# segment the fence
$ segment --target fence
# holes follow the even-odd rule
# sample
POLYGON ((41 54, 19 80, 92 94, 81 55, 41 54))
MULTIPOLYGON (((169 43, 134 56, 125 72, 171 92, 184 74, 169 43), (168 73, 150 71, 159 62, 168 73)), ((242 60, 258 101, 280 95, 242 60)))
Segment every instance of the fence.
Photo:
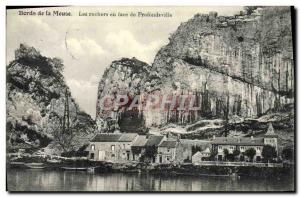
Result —
POLYGON ((203 161, 196 163, 193 165, 197 165, 214 166, 247 166, 264 167, 283 167, 283 164, 281 163, 266 163, 248 162, 233 162, 215 161, 203 161))

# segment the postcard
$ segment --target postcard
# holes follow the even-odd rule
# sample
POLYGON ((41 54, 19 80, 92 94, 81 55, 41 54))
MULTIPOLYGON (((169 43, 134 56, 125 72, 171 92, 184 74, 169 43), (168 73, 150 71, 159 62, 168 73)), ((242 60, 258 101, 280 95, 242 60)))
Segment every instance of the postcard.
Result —
POLYGON ((265 6, 207 7, 163 7, 113 7, 109 6, 17 7, 7 6, 6 11, 6 134, 7 191, 12 192, 214 192, 295 192, 295 76, 295 15, 294 7, 265 6))

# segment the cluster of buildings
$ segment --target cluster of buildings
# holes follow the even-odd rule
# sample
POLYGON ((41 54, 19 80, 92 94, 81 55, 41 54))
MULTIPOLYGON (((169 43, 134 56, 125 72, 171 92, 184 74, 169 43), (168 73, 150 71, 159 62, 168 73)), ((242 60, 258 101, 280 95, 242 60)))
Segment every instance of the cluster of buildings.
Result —
POLYGON ((97 134, 90 142, 88 148, 90 160, 101 161, 120 162, 141 162, 139 161, 162 164, 175 163, 182 163, 189 162, 198 163, 205 160, 216 160, 221 161, 225 160, 226 154, 233 154, 234 150, 238 150, 238 157, 240 161, 249 160, 244 153, 251 148, 255 150, 254 161, 260 161, 262 158, 262 150, 265 145, 269 145, 274 147, 278 152, 277 137, 271 124, 263 137, 214 137, 209 140, 199 140, 181 139, 180 136, 175 137, 171 137, 160 135, 139 135, 135 133, 122 133, 118 134, 110 133, 97 134), (227 153, 223 150, 227 149, 227 153))

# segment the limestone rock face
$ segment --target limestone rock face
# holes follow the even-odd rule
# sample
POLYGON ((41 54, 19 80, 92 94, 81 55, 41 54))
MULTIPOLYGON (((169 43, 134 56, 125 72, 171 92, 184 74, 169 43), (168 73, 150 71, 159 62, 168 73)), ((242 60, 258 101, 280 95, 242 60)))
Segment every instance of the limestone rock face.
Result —
MULTIPOLYGON (((181 95, 186 94, 195 95, 196 101, 200 109, 196 111, 184 111, 159 109, 143 111, 139 111, 147 128, 166 125, 170 123, 181 124, 192 123, 202 119, 232 118, 237 116, 243 118, 256 118, 294 102, 294 67, 291 22, 291 11, 289 7, 265 7, 258 8, 252 12, 235 16, 219 16, 215 13, 204 15, 198 14, 188 21, 181 24, 176 31, 169 37, 170 42, 159 50, 152 65, 144 65, 144 72, 135 71, 133 76, 128 74, 128 70, 132 73, 131 67, 119 63, 117 69, 114 62, 104 74, 99 86, 98 101, 106 94, 118 94, 118 90, 131 95, 140 93, 171 94, 181 95)), ((115 121, 115 127, 119 128, 118 122, 122 121, 119 109, 105 113, 98 107, 96 118, 99 122, 111 116, 115 121)))
POLYGON ((149 77, 149 65, 134 58, 131 59, 125 58, 117 61, 112 62, 109 68, 104 72, 102 80, 99 82, 98 91, 97 107, 96 111, 97 115, 96 119, 99 130, 103 129, 109 131, 119 130, 121 123, 122 128, 129 131, 131 128, 131 124, 136 124, 135 130, 140 126, 144 125, 143 120, 140 113, 131 112, 133 114, 126 114, 126 108, 129 107, 128 105, 124 106, 112 106, 111 111, 110 109, 106 110, 101 107, 101 99, 104 99, 105 97, 109 98, 110 102, 114 103, 118 100, 122 101, 116 97, 123 96, 129 99, 133 99, 134 95, 140 95, 145 86, 147 78, 149 77), (125 118, 124 116, 130 116, 129 118, 125 118))
MULTIPOLYGON (((14 149, 19 147, 23 147, 37 149, 45 147, 54 142, 54 133, 60 130, 61 121, 64 114, 65 92, 71 93, 64 80, 62 73, 63 65, 61 60, 56 58, 48 58, 43 56, 34 48, 21 44, 19 49, 15 51, 15 60, 10 63, 7 67, 7 128, 8 148, 14 149)), ((69 97, 69 103, 71 124, 76 128, 75 136, 73 140, 78 142, 74 148, 78 148, 88 141, 88 136, 93 134, 96 129, 96 125, 90 116, 81 110, 72 97, 69 97)), ((52 144, 54 148, 58 144, 52 144)))

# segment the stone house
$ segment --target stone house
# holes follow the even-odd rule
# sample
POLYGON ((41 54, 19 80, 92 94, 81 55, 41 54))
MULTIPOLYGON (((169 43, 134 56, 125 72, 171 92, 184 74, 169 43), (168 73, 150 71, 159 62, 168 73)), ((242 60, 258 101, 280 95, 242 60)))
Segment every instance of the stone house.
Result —
POLYGON ((139 135, 138 137, 132 145, 131 150, 132 150, 133 160, 134 161, 140 161, 142 155, 144 154, 145 150, 145 146, 147 142, 147 140, 148 140, 146 135, 139 135))
POLYGON ((143 161, 147 161, 153 163, 157 162, 156 161, 156 155, 158 151, 158 147, 160 143, 166 139, 166 137, 165 136, 151 135, 149 136, 147 136, 147 142, 146 142, 144 147, 144 151, 142 155, 143 157, 143 161))
POLYGON ((205 150, 196 152, 192 157, 192 162, 193 164, 197 163, 201 163, 202 161, 209 160, 207 159, 211 156, 211 152, 209 148, 207 147, 205 150))
POLYGON ((225 157, 224 150, 227 149, 229 154, 233 154, 234 150, 239 150, 240 152, 240 159, 244 161, 244 156, 243 154, 247 149, 254 148, 256 152, 256 156, 255 154, 254 159, 256 161, 260 161, 262 156, 261 153, 262 149, 264 145, 263 140, 262 138, 252 138, 254 137, 248 138, 250 137, 244 138, 224 137, 217 137, 213 139, 212 145, 213 149, 217 152, 217 160, 220 161, 225 160, 225 157))
POLYGON ((123 162, 130 161, 134 159, 133 157, 134 157, 132 153, 131 148, 132 145, 138 137, 138 134, 132 133, 125 133, 123 134, 99 134, 94 137, 91 141, 88 148, 89 152, 89 159, 97 161, 123 162))
POLYGON ((210 146, 211 141, 205 140, 199 140, 183 139, 179 139, 179 143, 180 142, 177 149, 177 156, 176 158, 177 162, 183 163, 186 162, 191 162, 193 153, 193 148, 197 147, 203 150, 207 147, 211 147, 210 146))
POLYGON ((204 150, 205 148, 210 146, 210 141, 200 140, 180 139, 180 136, 177 136, 177 138, 168 138, 162 141, 158 146, 158 152, 156 158, 156 163, 165 163, 163 164, 170 163, 187 163, 191 162, 192 158, 193 147, 197 147, 204 150))
POLYGON ((178 141, 174 140, 164 140, 158 145, 158 149, 156 157, 156 163, 165 164, 167 164, 172 163, 176 161, 176 150, 179 144, 178 141))
POLYGON ((262 152, 263 148, 265 145, 269 145, 273 146, 276 150, 278 150, 277 139, 278 136, 274 133, 274 129, 270 123, 268 129, 266 133, 263 137, 256 137, 256 138, 252 136, 250 137, 214 137, 212 143, 212 150, 216 151, 217 153, 217 160, 224 160, 225 155, 224 154, 224 150, 227 149, 229 154, 233 154, 234 150, 239 150, 240 152, 239 159, 243 161, 248 159, 250 158, 246 158, 245 153, 247 149, 253 148, 256 152, 255 156, 253 157, 254 161, 261 161, 262 157, 262 152))

